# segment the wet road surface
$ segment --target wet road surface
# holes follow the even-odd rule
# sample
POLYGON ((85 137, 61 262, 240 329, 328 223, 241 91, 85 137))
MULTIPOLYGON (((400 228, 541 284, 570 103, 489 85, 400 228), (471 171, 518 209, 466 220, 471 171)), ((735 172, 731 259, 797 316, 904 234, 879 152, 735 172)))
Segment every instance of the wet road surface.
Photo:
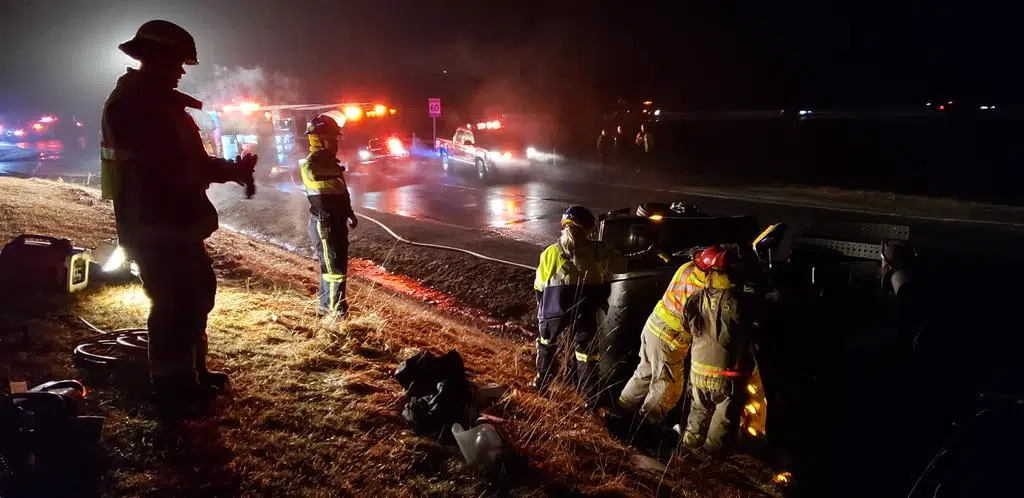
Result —
POLYGON ((997 252, 1018 253, 1024 242, 1024 234, 1012 227, 986 226, 907 218, 896 215, 874 215, 807 207, 689 195, 672 192, 669 186, 651 188, 626 186, 622 177, 604 181, 593 175, 582 175, 572 180, 562 174, 546 174, 542 169, 525 178, 511 179, 491 185, 483 185, 472 172, 442 173, 434 161, 421 161, 415 173, 405 177, 377 175, 369 173, 351 175, 349 182, 355 208, 394 214, 409 218, 427 220, 500 235, 535 245, 547 245, 557 233, 561 214, 570 204, 581 204, 599 212, 635 205, 642 201, 663 202, 682 201, 696 204, 709 214, 724 216, 756 214, 762 227, 781 221, 796 227, 808 222, 837 222, 882 223, 909 226, 912 240, 920 246, 957 252, 972 252, 981 247, 997 252))
POLYGON ((63 140, 55 138, 29 142, 12 142, 0 140, 0 175, 9 176, 50 178, 87 178, 91 175, 95 179, 99 170, 99 152, 95 141, 90 141, 83 137, 70 140, 63 140))
MULTIPOLYGON (((599 212, 635 205, 642 201, 664 202, 681 201, 697 204, 709 214, 726 216, 756 214, 762 226, 781 221, 797 226, 810 221, 890 223, 910 226, 912 239, 919 246, 956 252, 974 252, 980 249, 990 253, 1020 254, 1024 243, 1024 233, 1011 227, 976 225, 829 210, 825 204, 819 208, 697 196, 672 192, 672 185, 647 182, 648 187, 627 186, 638 183, 627 177, 602 178, 584 166, 563 164, 558 167, 544 164, 534 165, 514 177, 500 178, 492 184, 483 184, 470 168, 444 173, 436 157, 420 157, 385 171, 377 166, 358 166, 347 174, 355 208, 366 213, 386 213, 410 222, 427 221, 462 229, 466 232, 501 236, 534 246, 547 245, 557 233, 561 214, 570 204, 581 204, 599 212)), ((31 177, 91 179, 95 183, 99 165, 95 144, 82 139, 65 141, 55 140, 18 144, 0 142, 0 174, 31 177)), ((282 178, 263 185, 283 192, 302 195, 295 178, 282 178)))

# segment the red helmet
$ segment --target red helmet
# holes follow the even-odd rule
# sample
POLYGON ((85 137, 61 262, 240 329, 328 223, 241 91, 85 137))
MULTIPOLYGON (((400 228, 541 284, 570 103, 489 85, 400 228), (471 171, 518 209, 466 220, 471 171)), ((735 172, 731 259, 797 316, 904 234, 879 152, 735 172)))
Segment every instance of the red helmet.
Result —
POLYGON ((727 272, 736 269, 740 264, 740 255, 738 246, 734 244, 726 244, 709 246, 695 256, 693 260, 696 266, 703 271, 707 272, 712 271, 718 271, 727 272))

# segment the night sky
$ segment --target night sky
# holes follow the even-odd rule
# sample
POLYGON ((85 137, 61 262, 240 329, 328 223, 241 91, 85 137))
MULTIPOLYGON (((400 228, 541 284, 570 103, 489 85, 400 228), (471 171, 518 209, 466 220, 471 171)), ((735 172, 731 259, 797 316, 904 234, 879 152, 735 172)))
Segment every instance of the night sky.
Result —
POLYGON ((1014 104, 1022 80, 1016 67, 1022 45, 1015 15, 980 2, 806 2, 808 7, 779 1, 717 2, 557 2, 423 1, 139 0, 0 0, 0 112, 72 112, 93 116, 128 61, 115 47, 148 19, 161 18, 176 22, 195 34, 201 65, 190 69, 182 88, 188 91, 208 84, 214 65, 259 67, 270 81, 298 82, 297 98, 308 103, 383 96, 410 105, 433 95, 470 106, 499 102, 526 107, 570 109, 606 105, 616 97, 653 98, 679 109, 739 109, 802 106, 829 107, 879 107, 920 105, 924 100, 953 98, 1014 104))

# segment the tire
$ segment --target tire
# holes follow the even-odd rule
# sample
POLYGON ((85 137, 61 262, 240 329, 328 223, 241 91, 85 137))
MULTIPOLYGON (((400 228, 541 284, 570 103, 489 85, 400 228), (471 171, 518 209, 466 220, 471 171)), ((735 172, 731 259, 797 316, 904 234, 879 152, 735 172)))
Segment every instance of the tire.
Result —
POLYGON ((446 173, 450 172, 450 165, 448 155, 446 152, 442 151, 440 155, 442 171, 446 173))
POLYGON ((492 174, 487 167, 485 162, 483 159, 477 158, 475 163, 476 165, 477 175, 480 182, 486 184, 490 183, 491 178, 492 174))

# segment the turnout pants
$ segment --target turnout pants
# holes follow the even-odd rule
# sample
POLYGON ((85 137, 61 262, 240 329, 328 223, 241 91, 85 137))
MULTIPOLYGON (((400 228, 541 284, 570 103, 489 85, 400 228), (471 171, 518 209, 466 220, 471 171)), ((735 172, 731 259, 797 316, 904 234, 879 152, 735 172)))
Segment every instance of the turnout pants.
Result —
POLYGON ((692 401, 683 439, 684 444, 690 447, 702 447, 710 453, 717 453, 725 449, 736 439, 743 408, 746 401, 746 391, 747 377, 708 376, 694 373, 691 377, 692 401))
POLYGON ((330 218, 326 220, 320 220, 315 216, 311 216, 308 225, 309 235, 320 265, 320 273, 318 297, 319 303, 319 311, 323 314, 336 312, 344 314, 348 312, 348 305, 346 299, 346 279, 348 259, 348 229, 345 218, 330 218))
POLYGON ((145 292, 152 303, 148 319, 148 347, 150 374, 153 379, 173 378, 177 380, 197 379, 197 371, 206 371, 207 337, 206 329, 208 313, 213 309, 216 291, 216 278, 203 241, 188 242, 165 242, 128 247, 129 255, 138 265, 145 292))
POLYGON ((539 326, 536 385, 541 388, 546 387, 554 378, 558 371, 557 358, 558 341, 563 332, 567 330, 572 334, 575 364, 573 380, 578 390, 588 402, 596 401, 598 380, 599 346, 597 342, 597 317, 566 317, 550 319, 540 319, 539 326))
POLYGON ((652 330, 649 319, 641 335, 640 362, 631 378, 627 383, 619 397, 618 403, 621 408, 640 411, 648 423, 659 425, 663 424, 668 413, 680 399, 684 391, 684 361, 688 350, 688 346, 674 347, 660 338, 652 330))

